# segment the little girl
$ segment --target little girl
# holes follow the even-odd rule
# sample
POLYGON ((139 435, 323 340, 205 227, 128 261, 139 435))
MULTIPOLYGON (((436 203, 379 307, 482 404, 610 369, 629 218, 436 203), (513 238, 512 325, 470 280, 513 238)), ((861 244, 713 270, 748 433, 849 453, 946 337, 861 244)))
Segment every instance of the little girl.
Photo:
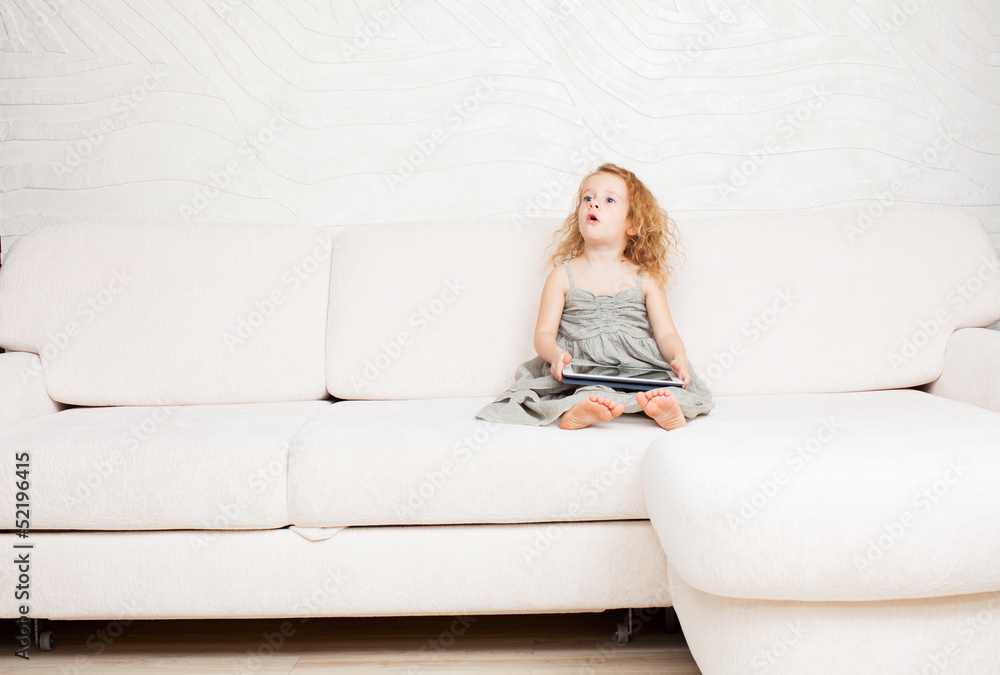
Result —
POLYGON ((669 274, 664 258, 676 244, 667 216, 646 187, 633 173, 612 164, 604 164, 582 181, 574 207, 557 236, 557 247, 549 262, 555 267, 544 284, 533 341, 537 357, 517 367, 514 386, 478 413, 479 419, 541 426, 559 418, 563 429, 580 429, 627 413, 643 412, 668 431, 686 426, 686 419, 709 412, 715 405, 710 390, 691 372, 684 347, 670 315, 664 285, 669 274), (574 359, 602 365, 669 368, 684 382, 684 386, 632 394, 599 385, 578 386, 562 382, 563 368, 574 359))

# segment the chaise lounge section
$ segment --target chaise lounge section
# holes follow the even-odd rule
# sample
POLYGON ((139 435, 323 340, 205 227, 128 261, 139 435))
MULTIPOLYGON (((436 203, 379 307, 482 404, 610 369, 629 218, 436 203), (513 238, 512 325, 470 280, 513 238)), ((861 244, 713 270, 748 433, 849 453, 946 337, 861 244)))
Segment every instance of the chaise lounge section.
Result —
MULTIPOLYGON (((773 270, 802 298, 770 325, 758 351, 734 361, 710 424, 696 424, 653 443, 644 460, 644 495, 650 518, 667 555, 670 594, 695 659, 705 674, 782 673, 992 673, 1000 669, 1000 504, 995 496, 1000 477, 1000 332, 978 328, 1000 317, 1000 260, 981 226, 961 211, 894 211, 887 214, 870 234, 848 245, 836 217, 813 221, 815 246, 784 250, 784 236, 753 257, 754 265, 773 270), (778 262, 794 255, 797 272, 778 262)), ((743 271, 727 266, 724 272, 733 284, 743 271)))

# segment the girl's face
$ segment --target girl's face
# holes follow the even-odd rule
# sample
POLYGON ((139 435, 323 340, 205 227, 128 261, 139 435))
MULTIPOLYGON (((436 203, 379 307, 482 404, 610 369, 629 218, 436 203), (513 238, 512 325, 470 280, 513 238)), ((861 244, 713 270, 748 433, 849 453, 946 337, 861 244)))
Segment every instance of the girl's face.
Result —
POLYGON ((578 226, 585 242, 621 244, 623 250, 629 236, 634 235, 634 231, 628 219, 629 207, 627 186, 621 178, 613 174, 601 172, 589 177, 584 183, 580 206, 578 213, 578 226))

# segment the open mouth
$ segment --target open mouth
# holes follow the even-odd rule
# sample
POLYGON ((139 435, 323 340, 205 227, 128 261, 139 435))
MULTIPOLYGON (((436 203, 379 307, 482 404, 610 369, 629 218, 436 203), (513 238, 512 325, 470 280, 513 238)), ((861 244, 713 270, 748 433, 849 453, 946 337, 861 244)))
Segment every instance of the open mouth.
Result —
POLYGON ((593 214, 588 214, 587 219, 588 222, 599 222, 599 219, 593 214))

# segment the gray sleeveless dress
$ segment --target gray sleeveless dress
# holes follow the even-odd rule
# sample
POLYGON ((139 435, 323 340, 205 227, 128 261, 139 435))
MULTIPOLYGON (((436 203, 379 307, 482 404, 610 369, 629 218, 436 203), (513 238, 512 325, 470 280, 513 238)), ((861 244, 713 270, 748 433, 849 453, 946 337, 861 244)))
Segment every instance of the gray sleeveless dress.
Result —
MULTIPOLYGON (((576 287, 568 264, 564 263, 570 281, 556 341, 574 360, 616 366, 648 366, 670 370, 669 365, 662 356, 653 336, 641 287, 642 275, 640 270, 636 286, 613 295, 597 295, 576 287)), ((537 356, 517 367, 514 385, 479 412, 476 417, 489 421, 530 425, 543 425, 553 422, 578 402, 596 393, 623 406, 626 413, 643 412, 635 399, 635 392, 618 391, 603 385, 580 386, 561 382, 552 377, 549 363, 537 356)), ((673 387, 669 390, 677 399, 684 416, 689 419, 708 412, 715 406, 712 394, 696 375, 689 363, 691 379, 687 389, 673 387)))

